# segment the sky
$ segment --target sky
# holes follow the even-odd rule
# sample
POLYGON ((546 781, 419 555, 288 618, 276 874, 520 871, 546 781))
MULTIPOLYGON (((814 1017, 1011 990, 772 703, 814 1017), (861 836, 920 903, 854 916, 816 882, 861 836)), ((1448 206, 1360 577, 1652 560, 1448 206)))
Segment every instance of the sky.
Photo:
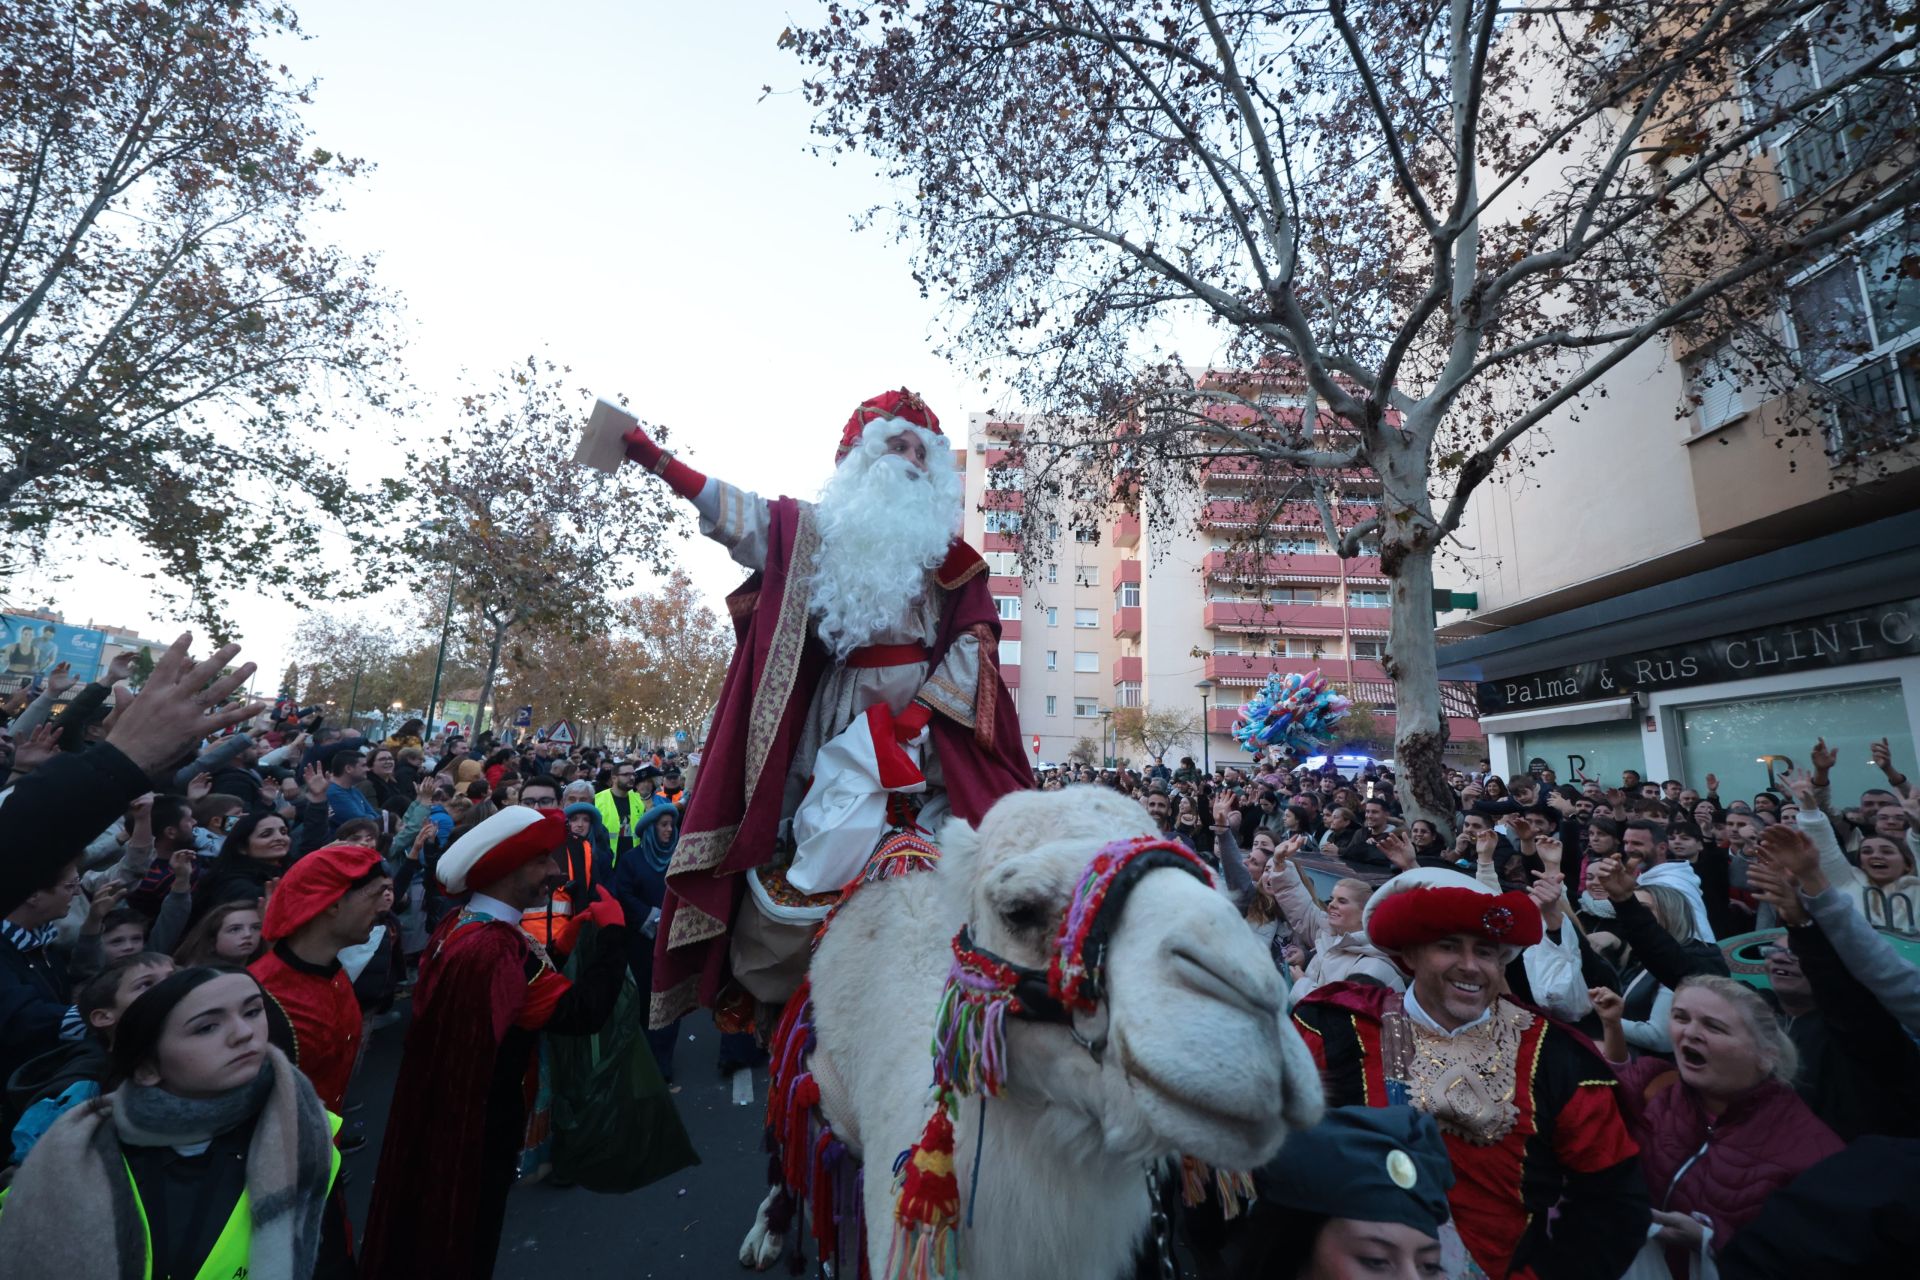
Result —
MULTIPOLYGON (((860 399, 903 384, 921 392, 962 440, 968 413, 998 408, 993 390, 932 354, 940 317, 910 279, 907 250, 883 230, 855 231, 855 215, 892 197, 869 161, 809 155, 811 111, 797 92, 802 67, 776 44, 782 29, 814 20, 812 3, 555 0, 537 7, 491 0, 306 0, 296 5, 308 38, 275 51, 295 73, 319 81, 306 116, 318 145, 372 162, 372 170, 344 192, 345 214, 317 224, 317 234, 380 258, 378 278, 403 298, 408 367, 423 414, 416 422, 369 422, 324 444, 360 478, 399 465, 443 422, 468 370, 479 380, 535 352, 572 366, 582 385, 608 396, 625 391, 639 417, 671 426, 674 447, 693 465, 760 493, 813 496, 829 473, 840 426, 860 399)), ((58 550, 60 573, 32 572, 7 585, 8 606, 57 608, 70 624, 109 623, 168 639, 180 631, 188 602, 77 547, 58 550)), ((270 680, 286 667, 300 610, 262 595, 237 595, 223 602, 245 650, 270 680)), ((715 603, 739 581, 739 571, 689 527, 679 561, 715 603)))

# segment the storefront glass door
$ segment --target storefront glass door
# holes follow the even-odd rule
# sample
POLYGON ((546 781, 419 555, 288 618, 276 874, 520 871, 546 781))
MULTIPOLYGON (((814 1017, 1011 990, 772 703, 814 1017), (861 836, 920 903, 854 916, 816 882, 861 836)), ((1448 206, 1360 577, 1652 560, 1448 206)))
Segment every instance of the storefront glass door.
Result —
POLYGON ((1587 776, 1607 787, 1619 786, 1624 768, 1646 773, 1645 751, 1637 718, 1527 731, 1515 735, 1515 746, 1511 761, 1516 774, 1524 772, 1529 761, 1538 757, 1554 770, 1559 783, 1575 783, 1574 767, 1583 767, 1587 776))
MULTIPOLYGON (((1891 682, 1681 707, 1676 712, 1686 782, 1704 791, 1707 773, 1718 775, 1722 803, 1749 799, 1768 785, 1768 765, 1760 757, 1779 756, 1802 768, 1810 768, 1809 749, 1821 735, 1840 755, 1832 772, 1834 805, 1851 809, 1865 788, 1886 786, 1884 776, 1871 765, 1869 743, 1887 737, 1896 770, 1920 776, 1899 683, 1891 682)), ((1776 775, 1787 767, 1786 760, 1774 761, 1776 775)))

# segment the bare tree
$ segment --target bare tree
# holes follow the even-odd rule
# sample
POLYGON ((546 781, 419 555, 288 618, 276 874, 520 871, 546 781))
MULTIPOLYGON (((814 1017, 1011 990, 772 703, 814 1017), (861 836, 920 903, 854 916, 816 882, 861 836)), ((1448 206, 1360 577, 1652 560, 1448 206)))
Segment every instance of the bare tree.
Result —
POLYGON ((1199 718, 1190 712, 1146 706, 1138 708, 1126 707, 1116 709, 1113 715, 1113 728, 1117 741, 1139 745, 1154 761, 1159 761, 1177 746, 1196 741, 1203 730, 1199 718))
POLYGON ((200 618, 219 626, 221 598, 233 588, 270 589, 302 602, 338 586, 342 559, 310 554, 315 528, 330 527, 361 551, 377 544, 384 509, 402 490, 351 483, 342 468, 311 447, 325 419, 319 384, 338 405, 385 406, 393 393, 392 303, 373 282, 372 265, 314 237, 313 218, 333 211, 359 163, 317 146, 300 118, 309 92, 260 46, 299 33, 292 10, 251 0, 189 0, 160 4, 12 0, 0 9, 0 510, 9 538, 0 573, 94 533, 109 557, 136 546, 158 559, 171 579, 192 588, 200 618))
POLYGON ((456 607, 484 654, 478 706, 485 715, 506 646, 528 629, 581 641, 614 625, 639 563, 658 560, 664 537, 680 517, 678 510, 645 490, 646 474, 636 467, 609 474, 565 464, 564 445, 592 402, 591 393, 564 385, 570 370, 531 356, 505 374, 497 386, 464 397, 462 424, 443 439, 441 452, 424 467, 421 482, 441 502, 443 515, 415 536, 416 553, 454 571, 456 607))
MULTIPOLYGON (((1116 494, 1161 519, 1192 518, 1191 495, 1207 467, 1238 466, 1248 480, 1248 554, 1265 554, 1264 530, 1314 519, 1344 558, 1373 548, 1392 590, 1390 646, 1403 800, 1412 814, 1447 820, 1434 620, 1432 560, 1487 477, 1526 462, 1542 423, 1574 424, 1611 369, 1650 342, 1776 328, 1784 277, 1916 204, 1920 174, 1913 158, 1915 25, 1895 0, 1602 0, 1568 9, 1478 0, 1324 0, 1320 3, 1091 0, 851 0, 832 4, 822 26, 786 35, 810 70, 806 88, 831 149, 868 153, 906 195, 892 211, 924 287, 950 303, 954 351, 1003 376, 1037 414, 1025 440, 1028 504, 1068 503, 1076 524, 1099 524, 1116 494), (1183 323, 1198 330, 1231 375, 1196 376, 1166 343, 1183 323), (1831 145, 1782 173, 1776 140, 1796 126, 1831 145), (1344 481, 1377 478, 1381 502, 1356 514, 1340 501, 1344 481)), ((1759 360, 1751 373, 1788 379, 1800 372, 1759 360)))

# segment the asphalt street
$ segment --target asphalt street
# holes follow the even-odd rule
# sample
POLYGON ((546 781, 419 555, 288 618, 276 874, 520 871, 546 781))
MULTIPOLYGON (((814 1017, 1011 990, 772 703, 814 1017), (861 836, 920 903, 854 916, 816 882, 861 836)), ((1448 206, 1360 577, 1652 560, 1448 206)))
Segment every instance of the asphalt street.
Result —
MULTIPOLYGON (((635 1193, 617 1197, 539 1184, 517 1188, 510 1197, 496 1280, 548 1280, 569 1274, 619 1280, 743 1276, 736 1254, 765 1190, 766 1157, 761 1147, 766 1081, 764 1068, 754 1070, 752 1105, 735 1105, 732 1080, 715 1072, 718 1037, 705 1013, 685 1019, 675 1062, 682 1091, 673 1097, 702 1162, 635 1193)), ((346 1159, 349 1205, 357 1231, 365 1223, 386 1115, 398 1071, 405 1021, 377 1030, 349 1099, 349 1124, 363 1124, 368 1143, 346 1159)))

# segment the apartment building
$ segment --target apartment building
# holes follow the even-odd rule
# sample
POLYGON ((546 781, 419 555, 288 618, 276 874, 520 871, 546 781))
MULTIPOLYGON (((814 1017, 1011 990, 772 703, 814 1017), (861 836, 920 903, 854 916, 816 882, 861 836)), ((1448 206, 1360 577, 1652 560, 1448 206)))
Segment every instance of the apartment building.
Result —
MULTIPOLYGON (((1207 733, 1176 753, 1216 762, 1247 759, 1230 732, 1239 706, 1273 673, 1318 670, 1376 708, 1382 734, 1392 736, 1392 688, 1380 664, 1389 629, 1388 602, 1377 554, 1344 561, 1332 552, 1311 503, 1289 504, 1261 555, 1248 554, 1245 537, 1257 516, 1245 496, 1253 477, 1243 460, 1223 460, 1205 469, 1203 489, 1163 520, 1118 506, 1097 530, 1073 530, 1058 512, 1028 509, 1017 470, 1004 465, 1024 426, 1019 421, 976 413, 970 417, 966 455, 967 538, 985 551, 1004 631, 1000 659, 1029 743, 1041 763, 1061 762, 1082 738, 1104 745, 1108 754, 1140 761, 1138 747, 1114 747, 1109 717, 1118 708, 1146 706, 1189 711, 1196 726, 1206 714, 1207 733), (1045 550, 1033 581, 1024 581, 1016 559, 1027 538, 1042 538, 1045 550)), ((1460 758, 1478 758, 1484 745, 1475 725, 1469 688, 1450 689, 1450 726, 1460 758)), ((1378 484, 1358 473, 1341 479, 1337 516, 1347 528, 1372 514, 1378 484)), ((1261 392, 1275 405, 1298 394, 1278 384, 1261 392)))
MULTIPOLYGON (((1920 730, 1920 534, 1920 284, 1896 268, 1920 243, 1920 211, 1909 208, 1864 231, 1853 244, 1792 276, 1778 301, 1777 332, 1846 406, 1817 408, 1805 395, 1767 396, 1742 383, 1727 338, 1646 347, 1617 369, 1579 417, 1548 424, 1543 451, 1526 473, 1489 484, 1475 497, 1459 540, 1479 610, 1447 628, 1460 641, 1442 650, 1442 676, 1474 682, 1495 769, 1513 773, 1534 759, 1615 779, 1627 767, 1655 779, 1720 777, 1723 798, 1753 794, 1822 737, 1841 751, 1834 794, 1848 800, 1881 779, 1869 762, 1869 743, 1885 737, 1902 769, 1914 761, 1920 730)), ((1833 191, 1899 170, 1901 156, 1863 150, 1860 114, 1876 101, 1864 91, 1772 132, 1759 152, 1783 208, 1817 210, 1833 191)), ((1794 72, 1810 80, 1841 75, 1870 44, 1815 46, 1794 72)), ((1748 75, 1775 74, 1787 55, 1760 47, 1748 75)))

